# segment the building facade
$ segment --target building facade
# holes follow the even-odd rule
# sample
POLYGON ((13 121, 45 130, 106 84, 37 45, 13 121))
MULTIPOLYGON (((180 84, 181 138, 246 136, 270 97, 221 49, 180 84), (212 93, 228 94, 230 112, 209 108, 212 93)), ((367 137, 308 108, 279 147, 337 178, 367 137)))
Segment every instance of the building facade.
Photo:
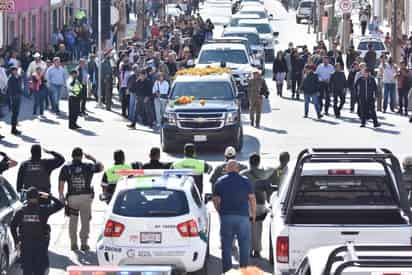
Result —
POLYGON ((8 12, 4 21, 5 25, 3 30, 6 30, 4 39, 5 45, 10 45, 14 40, 18 41, 17 45, 21 46, 24 43, 31 43, 38 49, 42 49, 46 47, 50 40, 49 7, 49 0, 20 0, 15 2, 15 12, 8 12))

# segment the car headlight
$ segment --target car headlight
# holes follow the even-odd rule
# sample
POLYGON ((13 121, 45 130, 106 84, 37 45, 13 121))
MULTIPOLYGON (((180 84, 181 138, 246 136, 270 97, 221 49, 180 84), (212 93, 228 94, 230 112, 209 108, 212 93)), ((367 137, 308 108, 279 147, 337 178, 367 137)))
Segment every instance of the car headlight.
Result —
POLYGON ((239 113, 236 111, 231 111, 227 113, 226 118, 226 125, 230 125, 235 124, 239 121, 239 113))
POLYGON ((251 77, 251 73, 247 72, 245 73, 243 73, 244 80, 245 79, 250 79, 251 77))
POLYGON ((176 114, 171 112, 165 112, 163 117, 164 121, 165 122, 171 125, 176 125, 176 114))

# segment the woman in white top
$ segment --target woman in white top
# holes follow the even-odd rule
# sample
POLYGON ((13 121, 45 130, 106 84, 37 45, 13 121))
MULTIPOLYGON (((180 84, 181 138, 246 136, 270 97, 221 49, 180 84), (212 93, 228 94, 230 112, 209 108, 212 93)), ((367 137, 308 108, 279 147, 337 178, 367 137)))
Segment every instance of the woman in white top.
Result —
POLYGON ((157 126, 158 127, 160 127, 163 114, 167 103, 167 99, 169 91, 169 84, 165 77, 163 73, 159 73, 158 77, 153 86, 153 90, 154 103, 157 126))
POLYGON ((383 111, 385 114, 387 109, 388 103, 389 98, 390 100, 390 108, 392 112, 395 112, 396 90, 396 79, 395 77, 397 72, 396 65, 394 65, 391 56, 386 63, 381 64, 381 65, 379 69, 383 79, 384 92, 383 107, 383 111))

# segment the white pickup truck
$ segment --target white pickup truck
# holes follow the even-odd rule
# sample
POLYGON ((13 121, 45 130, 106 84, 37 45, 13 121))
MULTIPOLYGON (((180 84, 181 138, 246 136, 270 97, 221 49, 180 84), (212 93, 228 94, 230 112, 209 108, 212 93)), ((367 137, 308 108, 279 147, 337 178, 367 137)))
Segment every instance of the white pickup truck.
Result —
POLYGON ((410 245, 412 233, 412 216, 406 192, 401 181, 401 171, 398 159, 388 150, 384 149, 308 149, 301 152, 297 160, 296 167, 284 179, 278 192, 273 194, 271 198, 270 249, 270 258, 274 266, 274 274, 289 274, 294 272, 305 255, 310 249, 331 245, 340 245, 347 242, 367 244, 393 244, 410 245))

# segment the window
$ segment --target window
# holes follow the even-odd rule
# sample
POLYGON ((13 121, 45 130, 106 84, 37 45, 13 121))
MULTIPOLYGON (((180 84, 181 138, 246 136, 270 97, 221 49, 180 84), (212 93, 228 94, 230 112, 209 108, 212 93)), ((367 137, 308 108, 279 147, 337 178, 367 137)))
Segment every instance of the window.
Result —
POLYGON ((198 99, 219 99, 224 100, 233 99, 234 95, 233 92, 232 87, 229 82, 223 81, 219 81, 214 82, 210 81, 191 81, 189 82, 176 82, 172 89, 171 98, 176 99, 181 96, 193 96, 198 99))
POLYGON ((303 205, 305 206, 316 205, 395 205, 394 197, 389 188, 388 177, 370 176, 304 176, 301 178, 301 182, 295 201, 295 205, 303 205))
POLYGON ((381 42, 376 41, 372 41, 368 42, 367 41, 363 42, 360 42, 358 46, 358 50, 368 51, 368 45, 371 44, 373 49, 376 51, 382 51, 386 48, 384 48, 384 44, 381 42))
POLYGON ((171 217, 183 215, 188 213, 189 209, 186 196, 182 191, 173 190, 161 188, 152 188, 150 189, 136 189, 126 190, 120 193, 119 194, 114 205, 113 213, 123 216, 130 217, 171 217))
POLYGON ((242 37, 247 38, 250 45, 258 45, 260 43, 259 36, 257 34, 251 33, 225 33, 224 36, 227 37, 233 36, 236 37, 242 37))
POLYGON ((201 199, 198 191, 194 184, 193 184, 191 188, 191 194, 195 202, 199 209, 200 208, 202 207, 202 201, 201 199))
POLYGON ((269 25, 270 24, 257 24, 241 23, 240 26, 247 27, 254 27, 259 32, 257 33, 264 34, 271 33, 271 29, 269 25))

